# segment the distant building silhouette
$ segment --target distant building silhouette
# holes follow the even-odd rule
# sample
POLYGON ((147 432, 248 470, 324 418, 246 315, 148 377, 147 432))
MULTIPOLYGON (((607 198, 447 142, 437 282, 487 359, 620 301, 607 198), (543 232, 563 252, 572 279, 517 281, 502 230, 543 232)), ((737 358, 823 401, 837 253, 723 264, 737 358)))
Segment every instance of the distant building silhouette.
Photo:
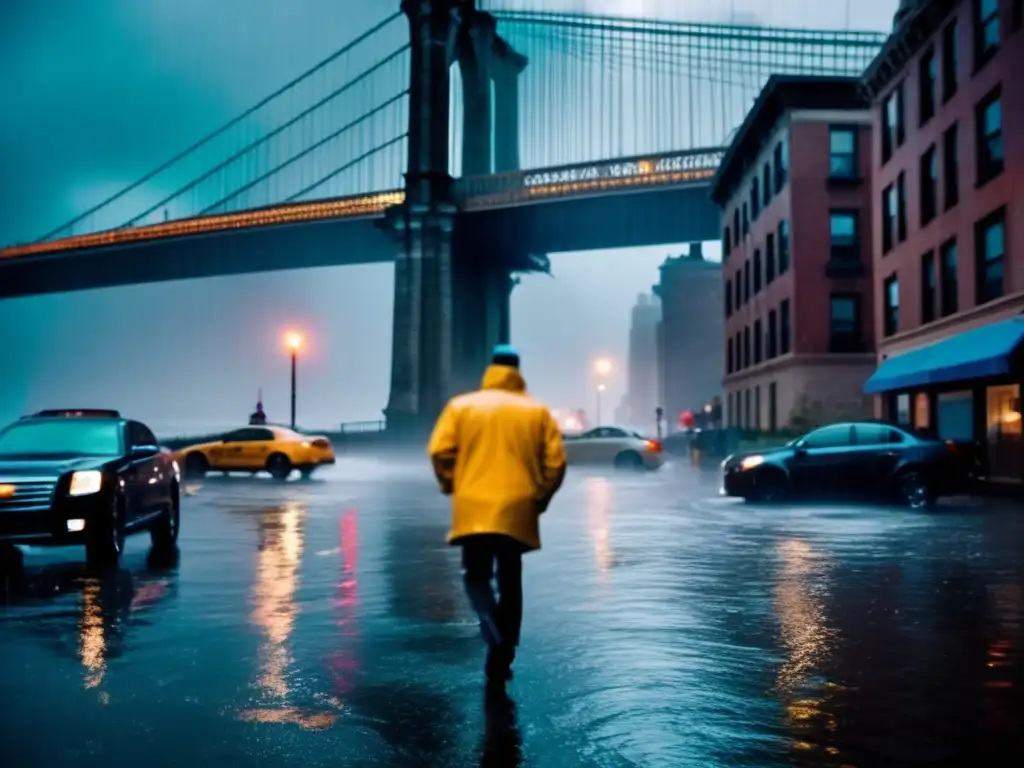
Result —
POLYGON ((724 360, 724 339, 723 294, 721 264, 704 260, 700 243, 690 244, 688 255, 668 258, 660 268, 660 281, 653 290, 661 300, 662 319, 658 326, 657 340, 660 380, 659 394, 669 430, 678 429, 679 413, 688 410, 696 412, 721 395, 724 360))
POLYGON ((628 411, 622 420, 617 418, 617 422, 638 427, 651 427, 655 425, 655 410, 659 404, 659 368, 657 339, 658 325, 661 319, 661 307, 656 297, 640 294, 632 310, 628 358, 628 393, 627 397, 628 411))

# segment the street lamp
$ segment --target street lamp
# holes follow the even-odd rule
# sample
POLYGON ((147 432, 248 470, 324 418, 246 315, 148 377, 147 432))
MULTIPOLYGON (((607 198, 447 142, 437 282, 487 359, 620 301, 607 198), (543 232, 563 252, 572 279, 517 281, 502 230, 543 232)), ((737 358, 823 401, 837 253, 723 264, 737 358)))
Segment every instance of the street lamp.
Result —
POLYGON ((293 430, 296 428, 296 396, 297 364, 297 354, 303 343, 303 337, 298 332, 290 332, 285 335, 285 343, 290 353, 291 365, 291 416, 290 423, 293 430))
POLYGON ((594 361, 594 371, 597 376, 602 379, 607 378, 612 373, 613 365, 611 359, 606 357, 600 357, 594 361))
POLYGON ((602 394, 606 389, 606 385, 602 383, 597 386, 596 424, 599 427, 601 423, 601 414, 602 394))

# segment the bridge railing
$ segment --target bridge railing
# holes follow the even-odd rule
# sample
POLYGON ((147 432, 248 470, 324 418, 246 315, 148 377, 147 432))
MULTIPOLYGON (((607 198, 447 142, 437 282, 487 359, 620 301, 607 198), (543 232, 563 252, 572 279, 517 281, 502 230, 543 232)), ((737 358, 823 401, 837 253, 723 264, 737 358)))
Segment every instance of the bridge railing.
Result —
POLYGON ((464 177, 456 181, 456 194, 463 210, 476 210, 547 198, 637 189, 692 183, 706 183, 715 175, 724 155, 724 148, 705 148, 670 154, 632 157, 593 163, 575 164, 497 174, 464 177))

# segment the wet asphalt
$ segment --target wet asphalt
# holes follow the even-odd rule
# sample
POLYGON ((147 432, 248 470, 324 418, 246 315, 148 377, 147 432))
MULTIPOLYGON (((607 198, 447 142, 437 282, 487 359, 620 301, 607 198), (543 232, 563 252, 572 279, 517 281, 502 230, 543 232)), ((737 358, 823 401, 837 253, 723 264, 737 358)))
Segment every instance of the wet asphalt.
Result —
POLYGON ((760 508, 717 497, 717 477, 682 466, 636 476, 573 471, 543 521, 544 550, 526 557, 524 640, 507 700, 483 695, 483 649, 461 590, 458 551, 443 544, 449 514, 424 462, 343 457, 337 466, 307 481, 211 477, 185 497, 179 557, 162 559, 149 552, 147 535, 131 538, 121 570, 103 576, 87 572, 78 549, 27 550, 23 569, 8 570, 0 597, 0 764, 7 766, 439 766, 666 766, 1000 766, 1021 764, 1024 746, 1024 510, 1009 503, 956 503, 931 514, 890 507, 824 505, 760 508))

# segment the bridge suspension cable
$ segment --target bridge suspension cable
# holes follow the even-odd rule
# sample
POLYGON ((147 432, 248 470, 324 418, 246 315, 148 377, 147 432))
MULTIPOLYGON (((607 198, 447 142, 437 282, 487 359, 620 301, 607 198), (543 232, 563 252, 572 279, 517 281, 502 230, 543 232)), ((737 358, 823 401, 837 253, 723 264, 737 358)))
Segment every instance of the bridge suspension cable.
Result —
MULTIPOLYGON (((364 75, 376 74, 390 63, 399 62, 408 46, 406 26, 401 12, 396 11, 334 52, 230 120, 211 131, 118 192, 40 238, 39 243, 56 237, 155 222, 146 220, 170 202, 179 202, 173 209, 163 208, 163 220, 176 219, 194 215, 199 206, 182 205, 178 199, 183 192, 197 190, 207 182, 220 181, 219 197, 262 172, 264 167, 280 163, 275 155, 283 147, 273 147, 267 136, 280 139, 284 133, 306 145, 314 142, 330 123, 345 122, 325 110, 339 94, 323 99, 308 92, 340 82, 346 84, 333 90, 343 92, 345 87, 361 84, 360 95, 365 99, 371 95, 388 97, 407 88, 407 68, 390 88, 378 78, 367 89, 367 78, 361 81, 350 74, 353 69, 364 75), (384 39, 391 58, 377 62, 378 67, 369 74, 368 66, 380 52, 371 45, 384 39), (298 98, 304 109, 297 110, 288 106, 298 98), (129 209, 136 205, 145 212, 139 215, 129 209), (242 179, 228 179, 231 171, 242 179), (169 187, 175 191, 169 194, 165 190, 169 187)), ((398 66, 387 73, 394 79, 398 66)))

